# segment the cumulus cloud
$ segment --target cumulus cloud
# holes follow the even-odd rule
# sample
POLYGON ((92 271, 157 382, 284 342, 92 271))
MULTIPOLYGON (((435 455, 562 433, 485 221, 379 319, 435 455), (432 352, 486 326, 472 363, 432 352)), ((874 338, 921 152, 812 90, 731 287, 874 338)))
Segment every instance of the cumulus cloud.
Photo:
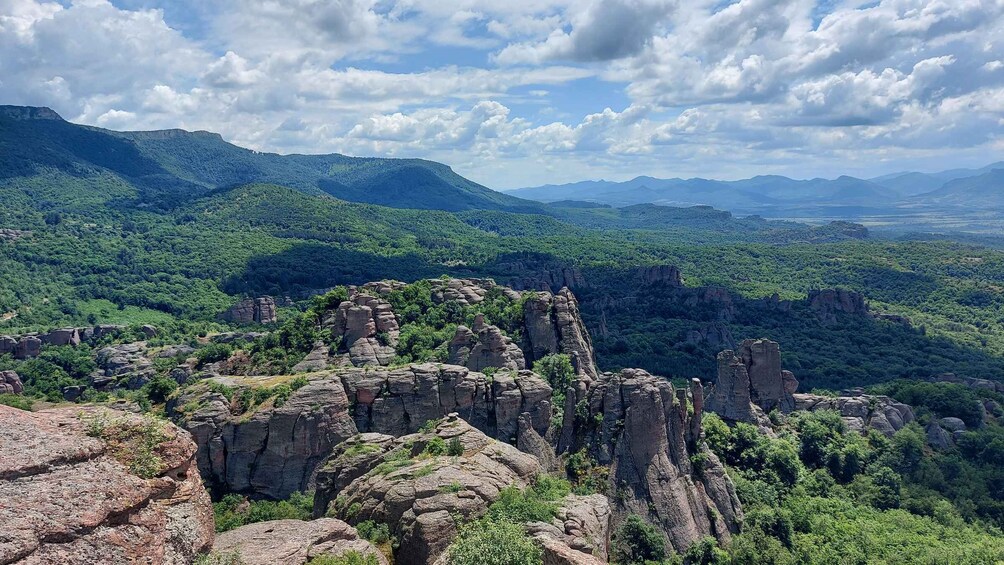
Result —
POLYGON ((855 151, 867 151, 876 173, 925 161, 937 149, 946 166, 992 160, 1004 144, 1004 0, 883 0, 868 3, 803 0, 507 0, 227 0, 194 10, 161 0, 128 3, 145 7, 131 10, 105 0, 0 0, 0 98, 7 103, 49 105, 75 121, 117 129, 182 127, 218 131, 234 143, 276 152, 340 152, 437 158, 494 187, 565 181, 591 176, 622 178, 639 174, 732 176, 770 172, 813 175, 845 171, 855 151))

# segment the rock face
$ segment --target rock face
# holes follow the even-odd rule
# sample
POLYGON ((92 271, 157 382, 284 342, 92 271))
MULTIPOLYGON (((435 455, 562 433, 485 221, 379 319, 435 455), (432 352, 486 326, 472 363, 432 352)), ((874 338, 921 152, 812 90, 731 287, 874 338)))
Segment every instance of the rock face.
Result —
POLYGON ((861 432, 871 429, 875 429, 889 437, 915 419, 912 408, 885 396, 866 395, 859 391, 847 391, 840 396, 831 397, 808 394, 794 394, 796 409, 813 411, 822 410, 834 410, 840 413, 848 429, 861 432))
POLYGON ((302 565, 311 559, 324 555, 337 556, 350 552, 374 556, 381 565, 387 565, 387 559, 370 543, 359 538, 355 529, 343 521, 331 518, 321 518, 313 521, 290 520, 277 520, 249 524, 218 535, 213 546, 215 552, 225 555, 235 553, 240 554, 242 565, 273 565, 279 563, 286 565, 302 565))
POLYGON ((729 421, 753 423, 762 421, 762 415, 775 409, 787 413, 795 408, 793 394, 799 384, 791 372, 782 370, 780 366, 780 351, 778 343, 764 339, 743 341, 736 351, 726 350, 718 354, 718 375, 707 399, 707 408, 729 421))
MULTIPOLYGON (((564 416, 560 450, 572 452, 585 449, 599 465, 609 467, 609 492, 618 492, 617 503, 613 511, 616 523, 630 514, 637 514, 658 525, 665 533, 673 548, 679 551, 708 534, 726 541, 742 522, 742 512, 732 484, 720 463, 701 441, 699 436, 702 401, 695 402, 693 416, 688 416, 687 390, 675 390, 671 383, 640 370, 630 369, 616 374, 603 373, 595 382, 580 380, 575 390, 570 389, 564 416), (706 456, 701 469, 695 471, 690 456, 699 452, 706 456)), ((698 383, 691 387, 696 395, 703 394, 698 383)))
POLYGON ((28 359, 36 357, 40 354, 42 343, 41 339, 35 336, 25 336, 20 338, 17 342, 14 350, 13 357, 20 360, 28 359))
POLYGON ((226 378, 208 379, 207 386, 194 386, 169 406, 173 418, 196 438, 199 448, 197 459, 200 470, 212 485, 234 491, 285 499, 294 491, 310 489, 317 466, 339 443, 359 432, 376 432, 398 436, 416 432, 423 424, 456 411, 477 428, 494 437, 508 439, 517 436, 520 414, 528 413, 533 429, 543 436, 550 425, 551 389, 543 379, 529 371, 497 373, 492 380, 458 365, 418 364, 392 370, 352 368, 312 376, 307 385, 295 391, 281 407, 262 406, 250 414, 238 414, 222 394, 208 390, 208 383, 220 383, 240 389, 272 382, 268 377, 226 378))
POLYGON ((340 340, 339 350, 348 353, 351 363, 356 366, 375 365, 388 365, 395 357, 395 348, 399 335, 399 326, 389 303, 383 300, 366 294, 358 293, 349 300, 343 302, 335 309, 326 313, 322 322, 322 328, 330 331, 331 339, 340 340))
POLYGON ((276 314, 277 310, 274 298, 266 296, 267 297, 249 298, 242 300, 220 315, 221 320, 243 324, 249 324, 253 323, 266 324, 275 323, 277 320, 276 314))
POLYGON ((449 363, 464 366, 472 370, 479 371, 489 367, 516 370, 526 369, 526 363, 522 350, 496 326, 485 324, 483 315, 477 315, 471 329, 461 325, 448 345, 449 363))
POLYGON ((608 548, 610 544, 612 515, 608 499, 602 495, 579 496, 571 495, 564 499, 558 509, 557 516, 549 523, 534 522, 527 525, 527 533, 540 543, 544 552, 543 561, 544 565, 600 565, 608 562, 608 548))
POLYGON ((564 353, 573 356, 578 373, 594 379, 598 373, 590 337, 581 318, 577 301, 574 296, 566 287, 556 294, 541 292, 529 298, 525 304, 524 314, 526 330, 528 361, 534 361, 552 353, 564 353))
POLYGON ((434 562, 458 533, 458 525, 454 515, 473 520, 483 514, 504 488, 512 485, 524 489, 541 470, 535 458, 507 444, 491 439, 453 413, 438 424, 433 431, 396 438, 378 434, 366 434, 341 445, 318 473, 315 497, 315 515, 331 513, 355 523, 372 520, 390 525, 401 544, 395 552, 395 563, 403 565, 424 565, 434 562), (458 456, 430 454, 426 449, 434 436, 448 443, 457 440, 464 452, 458 456))
POLYGON ((640 267, 635 271, 635 275, 641 284, 649 285, 654 284, 665 284, 672 287, 683 287, 683 281, 681 272, 676 266, 670 265, 654 265, 656 266, 640 267))
POLYGON ((187 565, 212 545, 214 532, 212 507, 193 461, 195 446, 188 434, 168 423, 149 423, 138 416, 87 407, 58 408, 33 413, 0 406, 0 444, 3 450, 0 465, 0 563, 38 564, 147 563, 187 565), (145 447, 152 438, 153 448, 145 447))
MULTIPOLYGON (((307 490, 317 465, 342 441, 356 433, 344 387, 337 379, 318 379, 295 391, 281 407, 261 407, 250 414, 233 414, 231 402, 221 394, 202 387, 193 387, 168 407, 172 417, 195 438, 198 445, 197 460, 199 471, 213 487, 223 487, 228 491, 253 493, 284 500, 294 491, 307 490)), ((254 386, 258 379, 247 378, 238 383, 225 381, 240 388, 254 386)))
POLYGON ((863 315, 868 313, 868 306, 862 294, 842 289, 810 290, 807 299, 810 309, 814 311, 821 322, 828 324, 837 322, 839 314, 863 315))
POLYGON ((81 339, 79 330, 75 328, 65 328, 61 329, 53 330, 47 334, 41 337, 43 343, 50 345, 63 346, 69 345, 74 346, 80 345, 81 339))
POLYGON ((398 436, 415 432, 426 422, 455 412, 476 428, 492 437, 508 439, 517 435, 519 414, 528 413, 534 429, 543 436, 550 425, 551 399, 552 390, 542 378, 529 371, 499 371, 490 380, 482 374, 458 366, 426 363, 410 365, 399 369, 375 371, 348 369, 336 373, 348 395, 353 408, 352 415, 359 432, 376 432, 398 436))
POLYGON ((0 371, 0 394, 6 393, 18 395, 23 393, 23 384, 18 374, 13 371, 0 371))

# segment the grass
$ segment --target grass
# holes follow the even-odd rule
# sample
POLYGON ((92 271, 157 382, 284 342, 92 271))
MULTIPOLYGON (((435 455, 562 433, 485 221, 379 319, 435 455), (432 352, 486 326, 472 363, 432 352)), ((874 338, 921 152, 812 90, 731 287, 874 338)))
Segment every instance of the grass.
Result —
POLYGON ((103 324, 136 325, 150 324, 155 325, 167 325, 173 323, 175 318, 169 314, 151 309, 128 305, 121 307, 106 299, 92 299, 78 302, 77 307, 83 319, 92 319, 103 324))

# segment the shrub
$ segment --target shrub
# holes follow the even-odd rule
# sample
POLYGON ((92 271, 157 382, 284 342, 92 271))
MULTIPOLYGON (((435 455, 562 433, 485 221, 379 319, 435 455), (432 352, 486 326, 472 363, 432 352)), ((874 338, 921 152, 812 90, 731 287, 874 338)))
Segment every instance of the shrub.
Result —
POLYGON ((463 455, 464 451, 465 451, 462 443, 459 439, 455 437, 450 440, 447 447, 447 454, 451 456, 458 456, 463 455))
POLYGON ((322 554, 309 560, 305 565, 379 565, 379 560, 374 554, 370 553, 363 554, 357 551, 349 551, 339 555, 322 554))
POLYGON ((377 545, 381 545, 390 542, 392 538, 389 527, 386 523, 379 523, 372 520, 366 520, 355 526, 360 537, 369 541, 377 545))
POLYGON ((152 402, 160 403, 164 402, 178 387, 177 382, 173 379, 164 375, 155 375, 143 388, 144 392, 152 402))
POLYGON ((0 395, 0 405, 5 405, 27 411, 31 411, 33 404, 33 399, 19 395, 5 393, 0 395))
POLYGON ((631 513, 616 533, 613 550, 618 563, 625 565, 641 564, 661 561, 666 558, 665 540, 661 532, 654 526, 645 522, 642 518, 631 513))
POLYGON ((434 456, 442 455, 447 453, 447 444, 443 438, 437 436, 430 439, 424 449, 424 453, 434 456))
POLYGON ((575 375, 569 354, 552 354, 543 357, 535 362, 533 366, 533 371, 545 378, 552 388, 552 396, 555 406, 563 406, 566 388, 573 382, 575 375))
POLYGON ((542 561, 542 552, 535 542, 526 536, 522 525, 504 520, 482 519, 465 526, 458 537, 448 549, 447 564, 452 565, 539 565, 542 561))

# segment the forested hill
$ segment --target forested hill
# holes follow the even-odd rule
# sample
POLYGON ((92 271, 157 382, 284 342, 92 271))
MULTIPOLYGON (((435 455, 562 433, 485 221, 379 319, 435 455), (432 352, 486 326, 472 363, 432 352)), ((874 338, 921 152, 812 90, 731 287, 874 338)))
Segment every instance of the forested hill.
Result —
MULTIPOLYGON (((212 189, 256 182, 274 183, 316 195, 326 194, 345 200, 399 208, 434 209, 452 211, 475 209, 530 211, 542 209, 539 204, 496 192, 458 175, 447 165, 419 159, 358 158, 338 154, 316 155, 282 155, 253 151, 225 142, 219 134, 201 131, 168 130, 141 132, 118 132, 69 123, 49 108, 0 106, 0 179, 21 179, 26 183, 53 184, 52 180, 104 174, 115 178, 120 203, 168 209, 203 195, 212 189)), ((86 198, 94 195, 64 194, 60 197, 74 196, 86 198)), ((62 181, 61 186, 68 191, 69 185, 62 181)))

